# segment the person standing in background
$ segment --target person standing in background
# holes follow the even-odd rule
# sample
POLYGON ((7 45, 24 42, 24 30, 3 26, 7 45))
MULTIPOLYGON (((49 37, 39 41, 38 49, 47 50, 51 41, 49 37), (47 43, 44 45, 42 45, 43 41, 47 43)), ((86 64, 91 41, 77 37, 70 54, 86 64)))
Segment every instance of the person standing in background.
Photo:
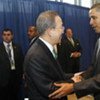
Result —
POLYGON ((80 43, 77 39, 73 38, 73 33, 71 28, 70 28, 66 29, 66 31, 65 36, 66 34, 66 39, 62 40, 61 44, 60 44, 58 49, 59 53, 58 51, 58 57, 59 61, 62 66, 63 71, 66 73, 74 73, 79 72, 80 64, 80 58, 82 54, 82 49, 80 43))
POLYGON ((0 99, 3 100, 18 100, 18 96, 20 88, 22 78, 23 70, 23 55, 21 49, 17 44, 13 43, 13 33, 11 29, 6 28, 6 30, 5 28, 2 32, 2 38, 3 40, 1 44, 0 45, 0 99))
POLYGON ((37 30, 35 26, 29 26, 28 29, 27 36, 28 34, 29 42, 30 42, 29 45, 30 45, 30 47, 37 38, 37 34, 38 36, 37 30))

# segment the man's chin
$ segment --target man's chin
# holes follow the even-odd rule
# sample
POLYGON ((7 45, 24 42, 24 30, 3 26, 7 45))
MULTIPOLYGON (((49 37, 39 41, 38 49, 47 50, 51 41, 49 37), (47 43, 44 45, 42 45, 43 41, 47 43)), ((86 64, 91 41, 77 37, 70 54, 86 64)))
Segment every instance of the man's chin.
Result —
POLYGON ((100 29, 94 28, 94 29, 96 33, 100 33, 100 29))
POLYGON ((96 33, 100 34, 100 30, 95 30, 96 33))

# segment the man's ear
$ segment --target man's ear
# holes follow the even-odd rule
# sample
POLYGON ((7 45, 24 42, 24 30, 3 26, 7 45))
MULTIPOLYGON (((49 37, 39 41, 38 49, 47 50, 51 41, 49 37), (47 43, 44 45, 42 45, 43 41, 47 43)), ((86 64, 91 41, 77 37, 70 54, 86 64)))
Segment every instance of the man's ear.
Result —
POLYGON ((13 41, 13 37, 14 37, 12 34, 12 39, 13 41))
POLYGON ((50 28, 47 30, 47 34, 51 37, 53 36, 54 31, 55 30, 50 28))

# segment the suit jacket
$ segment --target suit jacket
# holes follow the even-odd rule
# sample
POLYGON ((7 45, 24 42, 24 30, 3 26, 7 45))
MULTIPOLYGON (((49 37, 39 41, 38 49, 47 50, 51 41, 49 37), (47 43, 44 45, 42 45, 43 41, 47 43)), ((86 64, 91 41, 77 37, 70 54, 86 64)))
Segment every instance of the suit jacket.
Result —
MULTIPOLYGON (((5 48, 4 44, 2 44, 4 43, 0 44, 0 87, 4 87, 7 86, 8 82, 9 83, 11 75, 11 68, 10 61, 8 57, 8 55, 5 48)), ((15 66, 16 70, 15 71, 16 75, 16 79, 20 80, 22 76, 22 68, 23 58, 21 50, 19 46, 13 43, 12 45, 13 47, 14 54, 15 66)))
POLYGON ((29 46, 30 48, 32 44, 37 40, 39 36, 37 36, 33 38, 32 39, 29 44, 29 46))
POLYGON ((94 92, 95 96, 95 100, 100 100, 100 74, 99 74, 94 77, 87 80, 82 81, 78 83, 75 83, 74 88, 74 93, 75 91, 78 97, 79 97, 89 94, 93 94, 94 92))
POLYGON ((60 64, 61 64, 64 71, 64 72, 69 73, 74 73, 79 71, 80 63, 80 57, 76 58, 71 57, 71 53, 76 51, 82 53, 82 49, 80 44, 79 41, 73 38, 74 43, 74 47, 71 42, 66 38, 67 39, 63 40, 60 46, 58 46, 58 57, 60 64))
MULTIPOLYGON (((71 77, 73 75, 66 76, 63 72, 59 64, 54 58, 52 54, 45 44, 39 39, 37 39, 35 43, 31 46, 26 55, 24 63, 25 72, 26 80, 28 87, 29 99, 32 100, 49 100, 48 95, 53 92, 53 91, 57 89, 58 88, 53 85, 55 83, 53 82, 58 82, 65 81, 71 77)), ((66 100, 66 97, 63 98, 59 100, 66 100)))
MULTIPOLYGON (((97 56, 98 44, 99 43, 97 39, 96 45, 95 45, 94 54, 93 54, 92 63, 91 66, 83 73, 82 76, 84 79, 87 79, 92 77, 95 76, 95 75, 100 74, 100 52, 99 51, 97 56)), ((97 90, 100 89, 98 85, 100 85, 100 75, 97 76, 96 78, 93 78, 93 80, 90 81, 90 82, 89 81, 87 81, 90 84, 90 82, 92 82, 91 84, 92 84, 92 87, 96 87, 96 84, 97 84, 97 88, 96 88, 97 90), (96 80, 96 82, 94 82, 96 80), (94 80, 94 79, 96 79, 94 80), (98 82, 99 82, 99 83, 98 82), (92 83, 93 83, 93 84, 92 83)), ((99 100, 100 99, 100 90, 99 91, 98 93, 95 93, 95 98, 98 98, 96 100, 99 100)), ((86 84, 86 87, 87 87, 87 84, 86 84)), ((85 87, 85 84, 84 84, 85 87)), ((100 45, 100 44, 99 44, 100 45)), ((83 87, 83 86, 82 86, 83 87)), ((95 91, 94 92, 95 92, 95 91)))

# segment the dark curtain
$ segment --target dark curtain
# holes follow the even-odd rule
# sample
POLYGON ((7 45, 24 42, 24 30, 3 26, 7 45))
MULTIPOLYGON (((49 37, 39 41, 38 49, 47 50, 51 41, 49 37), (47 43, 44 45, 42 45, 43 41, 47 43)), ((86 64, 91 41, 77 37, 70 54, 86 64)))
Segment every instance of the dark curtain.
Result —
MULTIPOLYGON (((23 51, 24 55, 27 50, 28 46, 28 44, 27 29, 29 25, 35 25, 36 21, 36 20, 38 16, 42 11, 49 10, 54 10, 58 12, 62 18, 64 23, 65 28, 67 28, 69 27, 73 29, 74 37, 78 38, 80 41, 83 51, 81 59, 81 66, 80 70, 85 70, 91 62, 92 55, 94 47, 94 46, 96 39, 96 35, 92 29, 91 28, 89 24, 89 20, 88 13, 89 9, 88 8, 80 7, 64 3, 48 1, 46 0, 0 0, 0 34, 3 28, 10 28, 13 30, 14 34, 14 41, 18 43, 22 46, 23 51)), ((1 41, 1 35, 0 37, 0 43, 1 41)))
MULTIPOLYGON (((11 28, 13 30, 14 34, 14 41, 18 43, 22 46, 23 52, 24 54, 27 50, 28 46, 29 42, 28 44, 27 30, 28 26, 33 25, 35 25, 36 19, 40 12, 44 11, 44 2, 47 0, 0 0, 0 34, 2 30, 2 29, 7 28, 11 28)), ((0 41, 1 43, 1 39, 0 37, 0 41)))

